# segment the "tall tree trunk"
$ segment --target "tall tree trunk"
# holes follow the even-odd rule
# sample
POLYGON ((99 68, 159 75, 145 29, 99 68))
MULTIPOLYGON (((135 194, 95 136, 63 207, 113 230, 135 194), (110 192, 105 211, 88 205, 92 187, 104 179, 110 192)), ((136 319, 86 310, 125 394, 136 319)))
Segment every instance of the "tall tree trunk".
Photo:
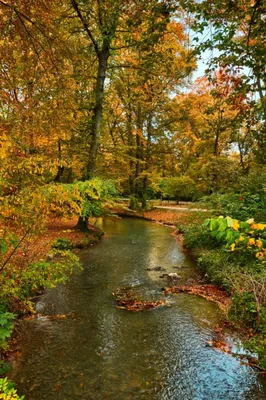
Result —
POLYGON ((141 170, 143 158, 143 151, 141 137, 143 128, 142 113, 141 106, 139 102, 137 105, 137 119, 136 124, 137 128, 136 141, 136 157, 135 178, 135 196, 142 199, 142 186, 139 177, 141 170))
POLYGON ((134 155, 134 142, 132 128, 132 117, 131 106, 130 109, 128 113, 127 114, 127 126, 128 142, 128 146, 129 166, 129 176, 128 180, 129 184, 129 188, 130 194, 134 194, 134 159, 133 161, 134 155))
POLYGON ((98 152, 99 142, 99 136, 101 124, 102 116, 103 103, 104 93, 104 84, 105 82, 108 63, 108 59, 110 55, 109 44, 106 40, 101 51, 100 51, 98 55, 98 66, 97 79, 95 89, 95 105, 93 111, 92 121, 91 125, 90 136, 91 141, 90 145, 89 158, 87 166, 87 179, 94 175, 96 167, 96 161, 98 152))
POLYGON ((145 166, 145 170, 146 174, 143 179, 143 190, 142 203, 142 207, 145 208, 146 206, 147 195, 148 181, 148 174, 150 166, 151 150, 152 127, 152 114, 150 113, 148 117, 147 134, 147 142, 146 153, 145 166))

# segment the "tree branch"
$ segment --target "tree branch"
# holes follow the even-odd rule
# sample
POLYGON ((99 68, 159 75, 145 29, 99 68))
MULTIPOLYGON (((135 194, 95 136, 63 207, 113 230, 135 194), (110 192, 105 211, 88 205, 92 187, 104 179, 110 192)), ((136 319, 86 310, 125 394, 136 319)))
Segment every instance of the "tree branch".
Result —
POLYGON ((0 272, 2 272, 5 267, 21 244, 25 238, 29 233, 30 231, 30 227, 24 234, 20 240, 17 244, 13 249, 12 251, 5 261, 2 265, 0 269, 0 272))
MULTIPOLYGON (((12 10, 16 13, 17 16, 20 16, 21 19, 22 17, 29 22, 39 30, 46 39, 48 39, 49 42, 50 40, 50 39, 40 27, 36 22, 31 19, 25 14, 19 10, 14 6, 6 3, 1 0, 0 1, 0 5, 2 5, 12 10)), ((42 24, 39 25, 41 25, 44 27, 46 27, 42 24)))
POLYGON ((88 24, 84 18, 76 1, 77 0, 71 0, 73 7, 77 14, 79 18, 82 23, 84 28, 90 39, 94 47, 96 54, 99 55, 99 48, 97 43, 93 36, 88 24))

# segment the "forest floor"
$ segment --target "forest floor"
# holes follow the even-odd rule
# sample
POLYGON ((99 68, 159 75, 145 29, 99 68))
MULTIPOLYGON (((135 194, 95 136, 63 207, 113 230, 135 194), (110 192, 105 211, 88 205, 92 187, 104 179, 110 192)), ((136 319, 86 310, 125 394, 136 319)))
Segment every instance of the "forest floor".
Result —
MULTIPOLYGON (((21 244, 14 252, 13 250, 5 256, 8 260, 11 254, 12 263, 20 268, 25 267, 30 264, 46 258, 58 238, 69 241, 73 246, 73 248, 83 248, 89 246, 98 242, 101 235, 101 231, 93 226, 89 225, 88 228, 88 232, 83 232, 76 227, 78 218, 66 219, 52 218, 47 223, 47 229, 42 233, 30 234, 26 235, 21 244)), ((23 236, 19 232, 15 232, 18 237, 23 236)))
POLYGON ((179 225, 187 225, 193 223, 203 223, 206 218, 208 218, 209 213, 205 210, 197 209, 191 209, 186 207, 174 206, 163 206, 157 207, 149 211, 133 211, 122 205, 116 205, 112 210, 112 212, 120 216, 125 216, 132 217, 141 218, 168 225, 178 226, 179 225))

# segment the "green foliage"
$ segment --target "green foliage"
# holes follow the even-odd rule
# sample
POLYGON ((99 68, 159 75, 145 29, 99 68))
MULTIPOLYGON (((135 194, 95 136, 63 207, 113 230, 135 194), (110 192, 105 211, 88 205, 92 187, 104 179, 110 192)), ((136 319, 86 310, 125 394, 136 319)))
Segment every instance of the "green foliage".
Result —
POLYGON ((46 197, 47 209, 47 214, 54 214, 58 216, 66 215, 69 216, 77 215, 83 217, 83 219, 87 219, 90 217, 97 217, 104 213, 105 206, 111 205, 114 198, 118 193, 112 181, 107 180, 105 181, 99 178, 95 178, 85 181, 79 181, 72 184, 51 184, 41 189, 42 196, 46 197))
POLYGON ((137 198, 133 195, 131 195, 129 199, 130 199, 129 208, 132 210, 137 210, 139 207, 139 202, 137 198))
POLYGON ((232 306, 229 313, 229 318, 233 321, 239 323, 240 320, 244 325, 255 328, 257 327, 257 321, 259 312, 258 311, 258 305, 255 300, 254 293, 248 292, 235 292, 232 298, 232 306))
MULTIPOLYGON (((266 369, 266 338, 265 333, 260 333, 255 335, 249 339, 244 343, 246 348, 252 352, 257 354, 260 366, 264 369, 266 369)), ((266 312, 264 312, 265 317, 266 316, 266 312)))
POLYGON ((24 396, 20 396, 17 394, 17 390, 15 388, 15 384, 7 379, 8 378, 0 378, 0 398, 3 400, 22 400, 26 397, 24 396))
POLYGON ((195 182, 196 188, 196 199, 205 195, 209 195, 214 192, 215 193, 219 191, 223 193, 229 191, 228 187, 229 188, 233 187, 238 180, 240 175, 239 166, 236 161, 228 157, 223 155, 217 156, 210 154, 206 154, 195 161, 190 163, 187 173, 195 182))
POLYGON ((183 241, 184 246, 190 249, 204 248, 209 249, 219 247, 219 244, 215 238, 211 236, 210 232, 203 227, 202 224, 191 224, 186 227, 183 228, 184 236, 184 243, 183 241))
POLYGON ((49 255, 49 260, 43 260, 30 264, 25 268, 20 270, 15 266, 10 265, 8 269, 4 269, 0 277, 0 303, 8 305, 14 302, 22 303, 26 309, 30 309, 30 304, 27 299, 37 290, 41 288, 50 288, 54 287, 58 284, 67 282, 71 274, 75 271, 81 269, 79 258, 69 250, 64 250, 54 249, 49 255))
POLYGON ((15 317, 16 316, 12 313, 5 311, 1 306, 0 311, 0 349, 7 349, 7 339, 10 338, 12 332, 13 326, 13 321, 15 317))
POLYGON ((202 199, 203 202, 207 208, 211 208, 216 215, 229 215, 234 218, 241 220, 245 220, 252 217, 257 220, 266 221, 266 194, 263 190, 259 193, 253 194, 247 192, 240 194, 221 194, 215 193, 207 197, 202 199))
POLYGON ((257 258, 258 263, 265 264, 266 244, 266 224, 256 223, 255 224, 253 219, 245 221, 239 221, 230 217, 221 217, 208 219, 204 222, 203 227, 209 230, 212 237, 223 244, 225 248, 233 252, 237 252, 238 256, 238 260, 244 259, 247 263, 257 258))
POLYGON ((4 375, 11 371, 11 367, 10 363, 4 361, 0 359, 0 376, 3 375, 4 375))
POLYGON ((230 291, 231 287, 230 276, 234 274, 238 268, 230 259, 229 255, 221 249, 214 250, 205 250, 201 252, 200 256, 197 261, 200 269, 204 274, 205 278, 209 281, 213 282, 223 287, 225 290, 230 291))
POLYGON ((55 249, 62 250, 72 250, 74 246, 72 242, 69 239, 65 238, 59 238, 53 243, 52 247, 55 249))
POLYGON ((187 176, 182 176, 184 177, 175 177, 164 179, 161 181, 160 185, 163 197, 166 197, 171 199, 175 199, 176 201, 185 200, 192 200, 195 196, 196 189, 195 188, 195 183, 191 178, 187 176))
POLYGON ((184 236, 191 248, 200 248, 200 254, 198 258, 198 263, 199 267, 204 273, 207 280, 211 281, 221 286, 229 292, 233 294, 232 299, 232 305, 228 315, 229 319, 235 323, 252 329, 254 336, 245 343, 246 347, 252 351, 256 351, 259 357, 260 366, 266 367, 266 350, 265 345, 266 321, 266 224, 260 223, 255 223, 253 219, 242 221, 228 217, 220 217, 206 219, 200 230, 194 227, 188 229, 184 236), (211 240, 215 240, 214 244, 210 246, 211 240), (209 234, 210 242, 206 240, 209 234), (215 243, 218 244, 215 249, 215 243), (204 233, 202 237, 202 229, 204 233))

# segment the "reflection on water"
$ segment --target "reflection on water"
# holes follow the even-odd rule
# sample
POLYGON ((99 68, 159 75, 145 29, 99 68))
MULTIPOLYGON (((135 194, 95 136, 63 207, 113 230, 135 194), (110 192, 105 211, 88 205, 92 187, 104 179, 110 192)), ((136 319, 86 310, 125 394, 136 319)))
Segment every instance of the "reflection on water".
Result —
POLYGON ((116 287, 132 285, 146 294, 146 297, 160 298, 163 281, 159 276, 161 272, 145 270, 159 266, 182 275, 184 279, 195 272, 191 261, 184 255, 173 237, 169 235, 171 229, 142 220, 109 218, 102 221, 103 227, 108 236, 100 244, 80 253, 85 270, 74 277, 69 284, 46 292, 40 299, 37 305, 38 312, 45 315, 28 322, 18 356, 13 362, 14 366, 11 378, 15 380, 21 393, 25 393, 28 400, 100 400, 104 399, 121 400, 205 400, 266 399, 266 382, 248 367, 240 364, 239 360, 206 346, 206 342, 211 338, 212 330, 222 316, 216 306, 199 297, 180 294, 170 299, 174 302, 169 307, 134 313, 116 309, 111 293, 116 287), (52 318, 56 314, 67 315, 64 319, 52 318), (177 270, 172 267, 185 264, 185 269, 177 270))

